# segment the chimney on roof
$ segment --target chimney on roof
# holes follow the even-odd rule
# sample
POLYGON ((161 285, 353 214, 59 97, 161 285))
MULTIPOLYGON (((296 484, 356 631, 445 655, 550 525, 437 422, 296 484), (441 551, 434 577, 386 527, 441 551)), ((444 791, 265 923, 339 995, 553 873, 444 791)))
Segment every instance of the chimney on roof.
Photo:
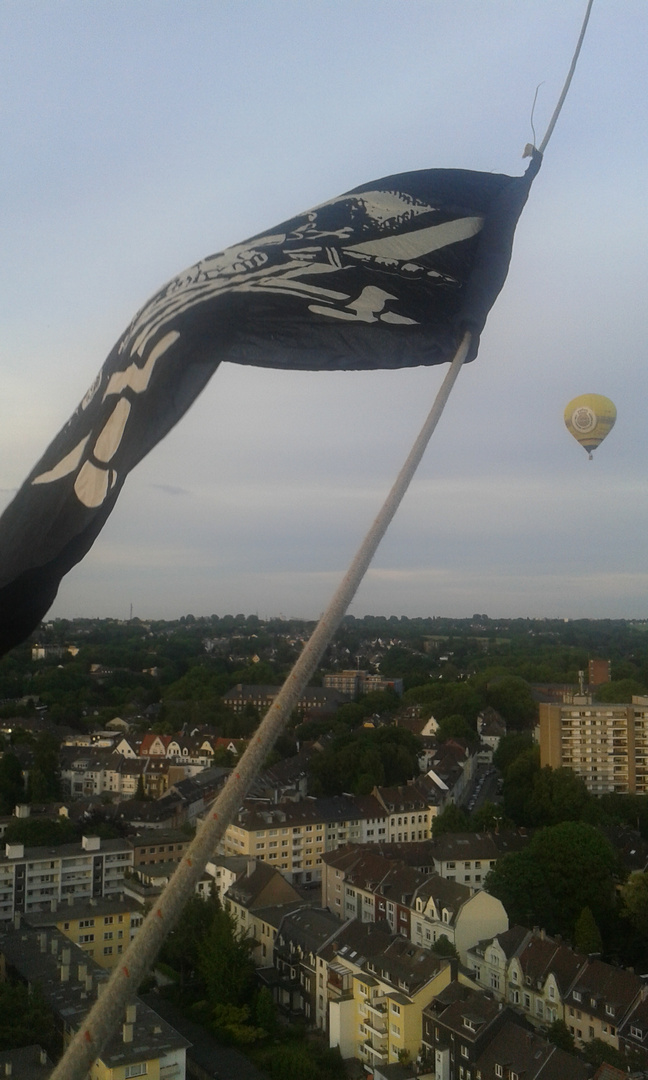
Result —
POLYGON ((51 943, 51 951, 52 955, 56 956, 58 951, 58 939, 55 937, 53 937, 51 943))
POLYGON ((124 1023, 122 1027, 123 1041, 125 1043, 131 1043, 133 1040, 133 1025, 128 1023, 124 1023))
POLYGON ((59 968, 60 972, 60 978, 61 982, 65 982, 69 981, 70 973, 70 968, 69 963, 62 963, 59 968))
POLYGON ((6 1076, 11 1076, 12 1074, 12 1064, 11 1062, 7 1062, 5 1063, 4 1074, 6 1076))
POLYGON ((39 1057, 40 1064, 44 1066, 47 1064, 47 1054, 45 1050, 41 1048, 40 1050, 39 1057))
POLYGON ((247 862, 246 875, 248 877, 252 876, 256 868, 256 860, 253 858, 248 858, 247 862))
POLYGON ((89 994, 92 990, 93 982, 92 974, 86 974, 85 979, 85 989, 89 994))
POLYGON ((14 929, 19 930, 21 925, 21 914, 18 910, 14 914, 13 921, 14 929))
POLYGON ((134 1002, 127 1005, 125 1015, 127 1025, 128 1024, 133 1024, 136 1022, 137 1014, 137 1004, 138 1003, 134 1002))
POLYGON ((87 964, 81 962, 78 966, 78 981, 84 984, 86 979, 87 973, 87 964))

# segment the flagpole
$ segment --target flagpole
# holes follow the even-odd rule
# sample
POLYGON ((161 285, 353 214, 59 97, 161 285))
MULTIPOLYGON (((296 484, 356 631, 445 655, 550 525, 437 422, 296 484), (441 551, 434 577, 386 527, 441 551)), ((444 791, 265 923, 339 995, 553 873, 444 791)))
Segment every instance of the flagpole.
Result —
POLYGON ((165 938, 177 921, 185 904, 193 894, 209 859, 213 858, 218 844, 246 796, 332 639, 367 570, 378 547, 405 494, 440 418, 451 391, 470 349, 472 334, 466 330, 424 424, 387 497, 328 606, 274 701, 254 735, 236 770, 232 773, 173 875, 128 948, 52 1074, 49 1080, 82 1080, 123 1017, 126 1004, 133 999, 141 982, 150 969, 165 938))

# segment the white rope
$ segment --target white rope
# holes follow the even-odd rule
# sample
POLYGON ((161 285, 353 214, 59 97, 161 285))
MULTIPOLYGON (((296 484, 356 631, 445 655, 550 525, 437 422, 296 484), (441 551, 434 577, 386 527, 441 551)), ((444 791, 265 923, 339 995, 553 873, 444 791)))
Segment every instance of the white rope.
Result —
POLYGON ((354 596, 383 536, 404 496, 439 419, 469 350, 472 335, 466 331, 421 431, 387 498, 326 610, 272 705, 254 735, 237 768, 231 775, 171 879, 112 974, 99 997, 52 1074, 49 1080, 82 1080, 124 1016, 125 1006, 136 994, 139 985, 150 969, 165 938, 179 918, 185 904, 192 895, 205 870, 207 861, 214 856, 218 844, 260 771, 274 743, 285 727, 291 714, 354 596))
POLYGON ((589 0, 579 37, 566 80, 561 94, 548 127, 547 131, 538 149, 541 154, 543 154, 550 139, 567 95, 572 80, 585 35, 593 2, 593 0, 589 0))

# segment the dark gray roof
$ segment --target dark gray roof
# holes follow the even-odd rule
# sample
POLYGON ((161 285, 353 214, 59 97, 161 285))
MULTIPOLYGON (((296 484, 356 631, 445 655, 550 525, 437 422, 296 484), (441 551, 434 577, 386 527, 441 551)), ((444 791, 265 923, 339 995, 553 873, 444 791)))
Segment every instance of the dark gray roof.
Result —
MULTIPOLYGON (((39 931, 23 926, 17 929, 11 925, 0 929, 0 951, 4 956, 8 965, 15 969, 20 978, 32 985, 38 983, 49 1006, 66 1024, 76 1030, 96 999, 99 985, 105 983, 110 973, 96 965, 85 952, 56 930, 39 931)), ((187 1046, 189 1042, 146 1004, 133 996, 132 1003, 136 1005, 136 1017, 132 1027, 132 1040, 124 1041, 122 1029, 113 1035, 102 1052, 101 1059, 110 1068, 135 1062, 187 1046)))

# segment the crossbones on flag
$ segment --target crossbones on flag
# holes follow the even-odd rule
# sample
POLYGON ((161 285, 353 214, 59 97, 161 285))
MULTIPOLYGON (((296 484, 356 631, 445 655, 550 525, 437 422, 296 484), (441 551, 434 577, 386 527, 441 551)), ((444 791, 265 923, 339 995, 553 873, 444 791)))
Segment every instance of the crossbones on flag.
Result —
POLYGON ((26 638, 35 629, 55 598, 62 577, 87 553, 112 509, 128 473, 183 415, 222 361, 272 367, 317 370, 391 368, 449 362, 466 330, 472 333, 470 360, 477 354, 480 333, 507 274, 515 227, 542 157, 536 151, 523 177, 458 170, 425 170, 387 177, 364 185, 231 248, 204 259, 170 281, 141 309, 118 341, 80 405, 42 457, 0 519, 0 655, 26 638))

